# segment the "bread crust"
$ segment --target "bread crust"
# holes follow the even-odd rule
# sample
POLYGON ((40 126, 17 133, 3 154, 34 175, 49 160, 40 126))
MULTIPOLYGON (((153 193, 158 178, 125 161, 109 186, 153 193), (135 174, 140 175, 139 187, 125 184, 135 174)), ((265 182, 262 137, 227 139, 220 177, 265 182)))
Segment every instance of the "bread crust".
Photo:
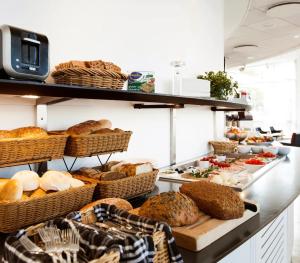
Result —
POLYGON ((17 138, 25 138, 29 139, 42 138, 47 138, 48 136, 48 135, 47 131, 39 127, 36 127, 31 126, 27 127, 24 127, 15 129, 11 131, 11 133, 12 137, 17 138))
POLYGON ((66 132, 67 134, 72 136, 85 135, 89 135, 99 130, 106 128, 110 129, 112 125, 110 121, 108 120, 103 120, 105 119, 98 121, 93 120, 89 120, 75 125, 68 128, 66 132))
POLYGON ((176 227, 193 224, 198 220, 199 216, 199 212, 198 208, 196 204, 192 199, 185 195, 181 193, 177 192, 164 192, 159 195, 151 197, 140 207, 139 211, 139 215, 153 219, 153 220, 166 222, 168 224, 172 227, 176 227))
POLYGON ((225 220, 239 218, 243 216, 244 210, 244 203, 243 201, 234 190, 229 187, 205 181, 196 181, 198 182, 187 183, 183 184, 180 188, 180 192, 188 196, 195 201, 199 209, 205 213, 215 218, 225 220))

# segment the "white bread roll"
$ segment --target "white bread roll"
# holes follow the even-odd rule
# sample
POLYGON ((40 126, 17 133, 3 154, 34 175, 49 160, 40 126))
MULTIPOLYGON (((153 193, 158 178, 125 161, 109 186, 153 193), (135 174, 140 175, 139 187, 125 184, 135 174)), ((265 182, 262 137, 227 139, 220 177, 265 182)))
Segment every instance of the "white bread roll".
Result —
POLYGON ((39 181, 40 179, 37 173, 33 171, 19 171, 21 172, 17 172, 12 178, 13 179, 15 179, 21 182, 23 186, 23 190, 26 191, 31 191, 36 190, 39 186, 39 181))
POLYGON ((70 184, 72 188, 84 186, 82 185, 85 185, 84 182, 81 181, 81 180, 73 178, 68 179, 70 180, 70 184))
POLYGON ((98 130, 105 128, 111 129, 112 125, 111 121, 106 119, 102 119, 97 122, 100 124, 101 128, 98 130))
POLYGON ((23 188, 22 184, 19 180, 11 179, 3 186, 3 187, 0 192, 0 201, 12 201, 10 202, 21 200, 23 192, 23 188))
POLYGON ((40 180, 40 187, 45 191, 51 190, 56 191, 60 191, 69 189, 71 186, 70 181, 70 177, 66 175, 62 172, 56 171, 49 171, 45 173, 44 173, 40 180))

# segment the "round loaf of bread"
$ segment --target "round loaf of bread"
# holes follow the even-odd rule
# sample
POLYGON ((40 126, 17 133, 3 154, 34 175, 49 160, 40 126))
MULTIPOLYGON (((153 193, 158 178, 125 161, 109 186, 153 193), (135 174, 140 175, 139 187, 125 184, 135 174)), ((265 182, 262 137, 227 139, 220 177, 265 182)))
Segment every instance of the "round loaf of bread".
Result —
POLYGON ((155 196, 151 197, 140 207, 139 211, 139 215, 158 221, 166 222, 168 224, 172 227, 176 227, 193 224, 198 220, 199 216, 199 211, 197 206, 195 202, 191 199, 185 195, 178 192, 165 192, 155 196))
POLYGON ((33 171, 20 171, 16 173, 15 173, 12 179, 15 179, 21 182, 23 186, 23 190, 26 191, 32 191, 38 189, 40 184, 39 179, 40 179, 37 173, 33 171))
POLYGON ((126 200, 119 198, 104 198, 106 199, 101 199, 96 201, 89 204, 88 204, 81 209, 79 210, 84 213, 90 210, 92 210, 95 205, 101 204, 103 203, 111 205, 115 205, 117 208, 122 209, 128 211, 133 209, 132 205, 126 200))
POLYGON ((69 189, 71 187, 70 178, 70 177, 66 175, 62 172, 56 171, 49 171, 45 173, 44 173, 42 177, 40 179, 40 187, 45 191, 53 190, 54 191, 60 191, 69 189))

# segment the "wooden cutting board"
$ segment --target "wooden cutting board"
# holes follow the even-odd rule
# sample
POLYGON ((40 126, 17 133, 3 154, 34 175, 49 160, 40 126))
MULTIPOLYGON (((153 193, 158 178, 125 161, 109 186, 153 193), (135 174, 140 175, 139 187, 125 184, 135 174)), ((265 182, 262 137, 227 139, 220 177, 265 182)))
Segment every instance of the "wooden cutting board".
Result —
POLYGON ((251 202, 246 201, 245 204, 245 211, 243 217, 237 219, 227 220, 221 220, 213 218, 203 213, 201 215, 199 219, 195 224, 187 226, 181 227, 176 227, 172 228, 172 232, 175 239, 177 245, 186 249, 194 251, 199 251, 215 241, 241 224, 245 222, 254 216, 258 213, 258 206, 251 202))

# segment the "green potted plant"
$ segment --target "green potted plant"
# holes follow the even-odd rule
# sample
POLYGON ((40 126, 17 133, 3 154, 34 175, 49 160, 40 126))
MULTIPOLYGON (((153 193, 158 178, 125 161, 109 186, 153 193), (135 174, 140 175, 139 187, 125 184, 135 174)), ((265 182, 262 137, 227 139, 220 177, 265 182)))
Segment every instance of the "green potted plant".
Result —
POLYGON ((202 79, 207 80, 211 82, 211 86, 210 93, 211 97, 222 100, 226 100, 230 97, 228 96, 234 95, 235 97, 239 97, 239 95, 237 91, 238 87, 238 83, 232 79, 233 78, 226 73, 227 72, 219 71, 217 72, 209 71, 204 73, 206 74, 197 76, 198 79, 202 79))

